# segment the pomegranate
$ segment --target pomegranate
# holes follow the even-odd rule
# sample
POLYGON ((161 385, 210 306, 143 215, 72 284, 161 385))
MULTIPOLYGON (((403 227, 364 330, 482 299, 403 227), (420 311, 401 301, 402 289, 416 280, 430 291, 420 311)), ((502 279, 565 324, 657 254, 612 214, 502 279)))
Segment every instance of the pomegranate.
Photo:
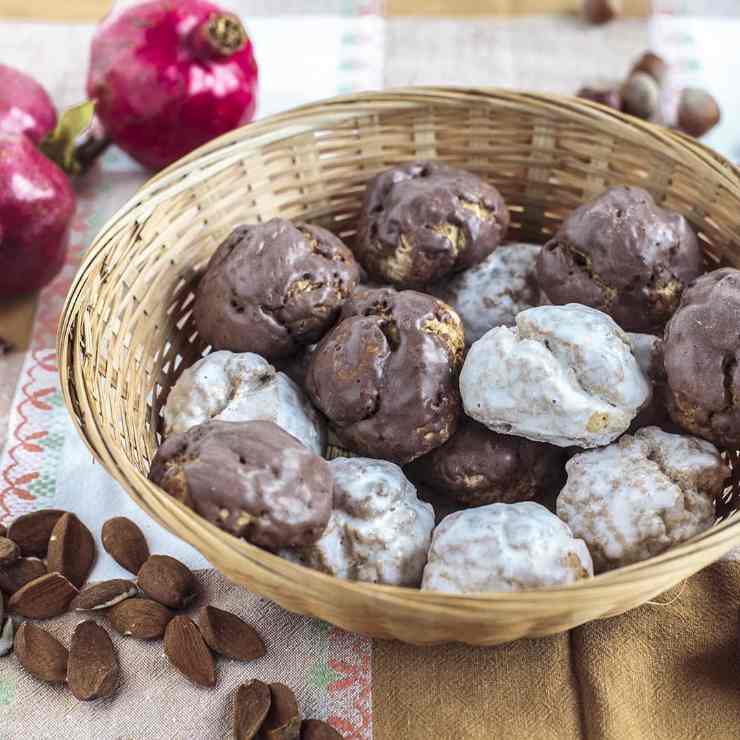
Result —
POLYGON ((76 198, 67 176, 57 165, 41 153, 30 138, 23 134, 0 133, 0 297, 5 298, 34 291, 49 282, 63 266, 69 239, 70 224, 75 210, 76 198))
POLYGON ((27 74, 8 66, 0 64, 0 133, 25 134, 37 144, 55 128, 57 117, 56 110, 49 96, 42 86, 27 74))
POLYGON ((113 142, 142 164, 151 169, 162 168, 211 139, 251 120, 256 109, 257 67, 246 31, 237 17, 204 0, 150 0, 112 13, 102 22, 93 39, 87 86, 88 95, 97 101, 96 112, 113 142))

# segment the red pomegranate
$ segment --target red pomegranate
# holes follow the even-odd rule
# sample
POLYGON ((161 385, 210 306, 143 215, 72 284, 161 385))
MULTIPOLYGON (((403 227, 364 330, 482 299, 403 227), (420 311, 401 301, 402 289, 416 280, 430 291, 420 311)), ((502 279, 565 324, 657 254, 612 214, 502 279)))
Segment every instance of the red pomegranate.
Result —
POLYGON ((237 17, 204 0, 151 0, 112 13, 102 22, 93 39, 87 87, 88 95, 97 100, 96 112, 113 142, 142 164, 152 169, 162 168, 211 139, 251 120, 255 111, 258 72, 250 41, 243 26, 237 17))
POLYGON ((0 64, 0 132, 11 134, 25 134, 37 144, 55 128, 57 117, 56 110, 49 96, 43 87, 27 74, 8 66, 0 64))
POLYGON ((30 138, 23 134, 0 133, 0 297, 7 298, 37 290, 51 280, 63 266, 68 244, 71 221, 75 210, 76 198, 66 174, 53 162, 41 153, 30 138))

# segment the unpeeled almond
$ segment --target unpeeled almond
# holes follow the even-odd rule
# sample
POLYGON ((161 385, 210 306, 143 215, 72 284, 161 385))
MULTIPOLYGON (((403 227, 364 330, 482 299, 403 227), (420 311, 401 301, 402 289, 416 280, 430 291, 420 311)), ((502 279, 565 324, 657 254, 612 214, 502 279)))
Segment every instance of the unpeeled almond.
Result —
POLYGON ((136 597, 127 599, 113 606, 108 613, 108 617, 113 627, 123 636, 130 636, 140 639, 154 639, 162 637, 168 624, 173 617, 172 612, 159 603, 149 599, 136 597))
POLYGON ((111 579, 93 585, 85 589, 74 598, 70 605, 70 609, 79 611, 90 610, 100 610, 109 608, 128 598, 135 596, 138 592, 137 586, 133 582, 123 579, 111 579))
POLYGON ((205 641, 212 650, 227 657, 239 660, 248 661, 261 657, 266 653, 264 644, 257 631, 237 616, 229 612, 210 606, 205 606, 198 611, 198 625, 205 641))
POLYGON ((271 702, 269 712, 260 730, 260 740, 295 740, 299 735, 301 723, 301 718, 296 698, 292 690, 282 683, 270 683, 271 702))
POLYGON ((113 644, 105 629, 92 620, 86 620, 77 625, 72 636, 67 667, 67 682, 73 695, 82 702, 112 695, 118 682, 119 667, 113 644))
POLYGON ((57 572, 52 572, 39 577, 27 583, 12 595, 8 604, 9 609, 27 618, 34 619, 45 619, 57 616, 65 612, 78 591, 64 576, 57 572))
POLYGON ((12 595, 14 593, 29 582, 46 574, 47 569, 42 560, 35 558, 21 558, 11 564, 0 570, 0 590, 12 595))
POLYGON ((149 557, 149 549, 145 538, 139 527, 132 521, 125 517, 115 517, 104 522, 101 534, 102 543, 104 548, 118 564, 136 576, 141 567, 149 557))
POLYGON ((239 686, 234 699, 233 716, 233 734, 234 740, 254 740, 269 711, 271 700, 270 689, 268 685, 258 680, 253 680, 239 686))
POLYGON ((8 529, 7 537, 15 542, 20 548, 23 556, 31 556, 44 557, 47 551, 48 543, 53 529, 57 521, 67 512, 53 509, 44 509, 25 514, 14 520, 8 529))
POLYGON ((79 519, 75 514, 66 513, 56 522, 49 539, 47 555, 47 566, 50 572, 55 571, 61 573, 79 589, 86 580, 92 567, 95 557, 95 546, 94 539, 90 531, 79 519))
MULTIPOLYGON (((9 616, 5 621, 0 632, 0 657, 7 655, 13 648, 14 640, 14 622, 9 616)), ((2 624, 2 619, 0 616, 0 624, 2 624)))
POLYGON ((139 586, 146 595, 166 606, 175 609, 183 609, 197 596, 197 582, 193 574, 184 564, 172 557, 161 555, 151 555, 139 570, 137 581, 139 586))
POLYGON ((316 719, 303 720, 300 729, 300 740, 343 740, 342 735, 327 723, 316 719))
POLYGON ((66 679, 68 659, 68 651, 53 635, 31 623, 25 622, 19 628, 16 633, 14 647, 16 656, 23 668, 40 680, 48 682, 64 682, 66 679))
POLYGON ((207 687, 215 686, 215 666, 213 657, 198 628, 192 620, 185 616, 175 616, 167 626, 164 638, 164 652, 172 664, 187 678, 194 683, 207 687))

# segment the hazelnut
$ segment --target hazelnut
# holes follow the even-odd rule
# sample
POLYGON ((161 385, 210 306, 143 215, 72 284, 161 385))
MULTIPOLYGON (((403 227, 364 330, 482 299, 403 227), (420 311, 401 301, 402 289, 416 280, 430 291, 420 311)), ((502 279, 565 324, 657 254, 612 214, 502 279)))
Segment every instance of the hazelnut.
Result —
POLYGON ((607 23, 618 17, 622 11, 622 0, 584 0, 582 7, 583 16, 589 23, 598 25, 607 23))
POLYGON ((691 136, 700 137, 704 135, 720 121, 721 113, 716 99, 707 91, 697 88, 685 88, 681 94, 678 107, 678 128, 691 136))
POLYGON ((646 51, 634 64, 630 73, 631 76, 639 72, 643 72, 649 75, 660 85, 664 84, 669 70, 667 62, 660 56, 651 51, 646 51))
POLYGON ((650 74, 640 71, 631 75, 621 88, 622 106, 623 111, 639 118, 646 120, 654 119, 659 112, 660 92, 658 84, 650 74))

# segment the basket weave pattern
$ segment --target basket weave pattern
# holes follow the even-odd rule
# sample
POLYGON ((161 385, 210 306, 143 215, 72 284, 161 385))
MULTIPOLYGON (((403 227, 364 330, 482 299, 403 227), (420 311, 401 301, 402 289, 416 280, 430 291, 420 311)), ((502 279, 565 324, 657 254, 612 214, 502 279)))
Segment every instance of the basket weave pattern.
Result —
POLYGON ((80 432, 95 456, 149 515, 201 551, 226 577, 297 612, 318 616, 347 629, 419 643, 459 640, 474 644, 494 644, 522 637, 556 633, 595 618, 621 613, 657 595, 719 557, 740 540, 734 486, 721 504, 723 520, 705 534, 656 558, 565 587, 530 592, 459 596, 347 582, 296 566, 222 532, 153 486, 145 477, 157 445, 163 402, 180 372, 207 351, 192 322, 193 287, 213 251, 235 224, 279 217, 309 220, 331 229, 351 245, 364 185, 373 174, 399 162, 425 158, 442 160, 477 173, 500 189, 512 213, 509 239, 544 243, 569 211, 612 185, 631 184, 647 188, 660 204, 684 213, 699 234, 709 270, 720 263, 740 266, 740 174, 732 165, 688 138, 580 100, 493 90, 417 88, 351 96, 308 106, 264 120, 217 139, 152 179, 103 229, 90 248, 67 300, 59 332, 60 373, 65 400, 80 432))

